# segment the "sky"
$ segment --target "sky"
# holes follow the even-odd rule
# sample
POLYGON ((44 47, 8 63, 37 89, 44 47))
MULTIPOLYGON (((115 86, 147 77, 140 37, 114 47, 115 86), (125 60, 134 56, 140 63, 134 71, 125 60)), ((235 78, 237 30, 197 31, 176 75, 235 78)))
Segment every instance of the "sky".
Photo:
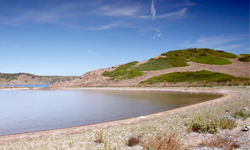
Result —
POLYGON ((210 48, 218 50, 222 50, 236 54, 249 53, 249 0, 0 0, 0 73, 17 73, 21 72, 30 73, 38 75, 73 75, 80 76, 87 72, 101 68, 106 68, 133 61, 142 61, 172 50, 191 48, 210 48))

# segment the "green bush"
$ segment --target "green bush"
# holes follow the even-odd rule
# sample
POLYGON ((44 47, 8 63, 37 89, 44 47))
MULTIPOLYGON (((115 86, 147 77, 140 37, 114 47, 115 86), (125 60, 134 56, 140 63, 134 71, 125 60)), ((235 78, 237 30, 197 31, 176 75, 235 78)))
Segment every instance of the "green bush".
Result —
POLYGON ((200 116, 196 118, 192 120, 192 121, 189 125, 188 130, 191 131, 201 133, 213 133, 211 134, 217 133, 219 125, 219 123, 217 119, 212 119, 211 116, 200 116))
POLYGON ((237 60, 245 62, 250 62, 250 54, 241 54, 242 57, 237 60))
POLYGON ((223 117, 219 117, 218 121, 219 119, 220 128, 223 129, 234 129, 232 128, 236 127, 236 123, 234 118, 230 116, 225 116, 223 117))
POLYGON ((236 123, 234 118, 230 116, 225 116, 217 118, 207 115, 201 115, 196 118, 194 118, 191 122, 188 127, 188 130, 191 131, 201 133, 213 133, 211 134, 217 133, 219 128, 222 129, 234 129, 232 128, 236 127, 236 123))

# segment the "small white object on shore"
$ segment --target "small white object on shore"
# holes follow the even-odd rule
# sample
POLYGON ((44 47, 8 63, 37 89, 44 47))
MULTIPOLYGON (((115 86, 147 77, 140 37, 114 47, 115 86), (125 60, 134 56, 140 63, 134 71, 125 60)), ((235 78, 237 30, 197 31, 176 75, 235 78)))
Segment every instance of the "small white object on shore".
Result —
POLYGON ((244 125, 243 128, 242 132, 243 131, 249 131, 250 127, 250 126, 244 125))

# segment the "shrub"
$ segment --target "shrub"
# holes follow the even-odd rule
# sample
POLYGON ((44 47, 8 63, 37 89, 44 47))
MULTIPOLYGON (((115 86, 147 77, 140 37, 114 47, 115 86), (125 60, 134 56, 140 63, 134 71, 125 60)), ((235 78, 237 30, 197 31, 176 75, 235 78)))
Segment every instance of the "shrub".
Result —
POLYGON ((237 60, 245 62, 250 62, 250 54, 241 54, 242 57, 237 60))
POLYGON ((171 133, 169 136, 165 134, 163 135, 158 135, 156 139, 152 139, 150 138, 143 144, 143 148, 149 150, 181 150, 183 145, 180 141, 176 136, 175 133, 171 133))
POLYGON ((218 118, 219 122, 219 127, 222 129, 234 129, 232 128, 236 127, 236 123, 234 118, 230 116, 229 116, 225 115, 227 116, 221 117, 218 118))
POLYGON ((210 118, 212 117, 210 116, 203 116, 203 115, 193 119, 189 125, 188 130, 191 131, 201 133, 213 133, 211 134, 217 133, 219 125, 219 123, 217 119, 210 118))
POLYGON ((196 118, 194 118, 191 122, 188 127, 188 131, 191 131, 201 133, 213 133, 211 134, 217 133, 218 129, 232 129, 237 126, 236 125, 235 119, 232 117, 227 115, 222 117, 215 118, 210 116, 201 115, 196 118))
POLYGON ((140 138, 142 137, 139 136, 137 137, 130 137, 128 140, 127 144, 130 148, 131 147, 140 143, 140 138))

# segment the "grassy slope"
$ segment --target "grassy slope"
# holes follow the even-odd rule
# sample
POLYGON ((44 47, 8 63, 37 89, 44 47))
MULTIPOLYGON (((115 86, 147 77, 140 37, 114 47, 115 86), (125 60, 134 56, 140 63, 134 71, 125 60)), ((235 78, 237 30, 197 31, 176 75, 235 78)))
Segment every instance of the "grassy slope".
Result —
POLYGON ((237 60, 245 62, 250 62, 250 54, 241 54, 242 57, 237 60))
POLYGON ((208 83, 219 83, 236 82, 234 81, 240 82, 244 82, 244 84, 249 84, 249 78, 245 78, 235 77, 234 76, 221 73, 207 71, 205 70, 201 70, 203 71, 191 72, 175 72, 167 74, 161 74, 163 75, 153 77, 147 80, 141 82, 141 84, 150 84, 166 82, 176 83, 179 82, 187 82, 191 83, 195 82, 208 83))
POLYGON ((150 71, 166 69, 176 67, 183 67, 188 65, 187 62, 189 61, 193 61, 199 63, 218 65, 231 64, 232 62, 226 58, 237 58, 237 56, 231 53, 204 48, 205 49, 200 49, 190 48, 192 49, 178 50, 174 51, 170 51, 166 53, 161 54, 162 57, 160 57, 157 59, 152 58, 147 62, 138 66, 135 67, 135 64, 139 62, 135 61, 122 65, 113 71, 108 72, 106 71, 101 75, 111 77, 111 80, 118 80, 129 79, 143 75, 143 71, 150 71))

